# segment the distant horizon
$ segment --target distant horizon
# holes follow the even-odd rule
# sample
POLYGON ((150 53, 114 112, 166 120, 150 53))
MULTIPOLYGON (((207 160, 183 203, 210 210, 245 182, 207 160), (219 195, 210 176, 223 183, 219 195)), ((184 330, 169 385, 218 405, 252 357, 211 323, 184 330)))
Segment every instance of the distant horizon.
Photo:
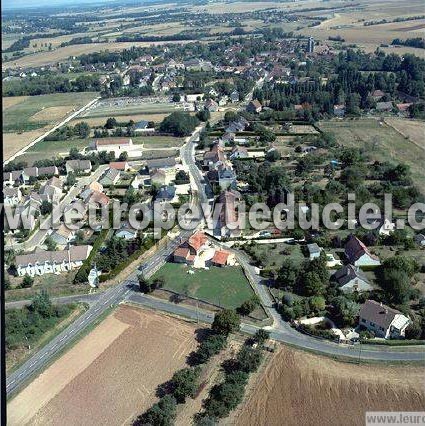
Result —
MULTIPOLYGON (((35 9, 48 6, 51 7, 65 7, 87 5, 94 5, 102 3, 118 3, 120 0, 36 0, 3 0, 2 5, 2 10, 18 10, 24 8, 33 8, 35 9)), ((141 4, 145 3, 145 1, 140 1, 141 4)))

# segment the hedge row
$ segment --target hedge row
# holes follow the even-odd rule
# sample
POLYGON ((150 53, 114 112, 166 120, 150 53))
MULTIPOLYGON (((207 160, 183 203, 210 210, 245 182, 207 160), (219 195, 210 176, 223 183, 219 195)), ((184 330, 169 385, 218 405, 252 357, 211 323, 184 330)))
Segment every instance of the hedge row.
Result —
POLYGON ((153 240, 149 240, 148 244, 144 245, 129 256, 126 261, 123 262, 118 265, 112 270, 109 273, 101 275, 99 279, 100 282, 104 282, 109 280, 115 277, 133 262, 139 258, 143 253, 151 248, 155 243, 153 240))

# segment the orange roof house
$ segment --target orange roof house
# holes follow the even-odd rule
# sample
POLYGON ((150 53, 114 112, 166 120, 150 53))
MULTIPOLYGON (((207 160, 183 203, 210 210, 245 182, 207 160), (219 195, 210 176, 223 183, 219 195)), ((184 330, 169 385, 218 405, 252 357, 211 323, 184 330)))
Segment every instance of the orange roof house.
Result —
POLYGON ((217 250, 214 255, 211 261, 214 266, 217 266, 222 267, 228 265, 231 255, 231 253, 227 251, 223 250, 217 250))

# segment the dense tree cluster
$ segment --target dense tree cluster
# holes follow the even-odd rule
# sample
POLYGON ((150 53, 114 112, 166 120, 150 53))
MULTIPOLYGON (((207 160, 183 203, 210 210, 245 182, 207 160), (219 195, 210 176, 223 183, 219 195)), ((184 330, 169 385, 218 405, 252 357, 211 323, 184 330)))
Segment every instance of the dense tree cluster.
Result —
POLYGON ((176 111, 167 116, 160 124, 160 131, 166 133, 170 133, 178 137, 187 136, 191 134, 199 123, 199 118, 192 116, 188 113, 179 111, 176 111))

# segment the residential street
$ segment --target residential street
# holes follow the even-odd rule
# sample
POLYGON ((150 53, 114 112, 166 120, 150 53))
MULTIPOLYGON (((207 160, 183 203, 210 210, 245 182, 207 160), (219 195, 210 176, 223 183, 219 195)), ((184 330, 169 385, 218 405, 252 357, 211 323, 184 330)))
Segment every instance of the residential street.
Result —
MULTIPOLYGON (((137 283, 137 275, 141 271, 146 278, 151 277, 165 262, 168 257, 179 244, 193 232, 191 231, 182 231, 179 236, 159 249, 156 253, 137 270, 132 273, 124 282, 99 294, 98 298, 89 308, 86 312, 14 372, 7 377, 6 384, 7 393, 10 395, 35 374, 43 369, 60 351, 98 318, 111 306, 126 301, 156 310, 160 310, 210 324, 213 320, 213 314, 209 312, 193 307, 172 303, 139 293, 134 287, 137 283)), ((424 347, 396 348, 373 348, 362 345, 342 345, 319 339, 302 334, 291 328, 289 324, 283 320, 274 307, 272 301, 266 288, 245 254, 233 249, 229 249, 235 253, 239 262, 244 269, 268 314, 273 320, 273 325, 265 328, 271 332, 271 337, 278 341, 328 355, 380 361, 420 361, 425 359, 425 352, 424 347)), ((198 192, 198 200, 203 203, 208 201, 202 176, 194 161, 193 141, 196 137, 200 129, 198 127, 181 150, 182 162, 187 166, 190 173, 191 181, 195 182, 198 192)), ((248 324, 242 324, 241 330, 252 335, 259 328, 248 324)), ((68 195, 71 197, 78 192, 77 188, 68 195)), ((88 297, 84 295, 81 300, 88 297)))
MULTIPOLYGON (((42 229, 43 227, 48 228, 51 220, 51 215, 49 214, 42 222, 33 234, 23 243, 17 243, 10 245, 6 245, 5 250, 12 249, 12 248, 16 251, 18 250, 31 251, 42 244, 48 233, 49 229, 42 229)), ((76 186, 71 188, 71 189, 59 203, 63 207, 69 204, 76 196, 82 192, 83 188, 91 182, 97 180, 104 172, 108 167, 108 165, 101 165, 89 176, 78 178, 76 186)))

